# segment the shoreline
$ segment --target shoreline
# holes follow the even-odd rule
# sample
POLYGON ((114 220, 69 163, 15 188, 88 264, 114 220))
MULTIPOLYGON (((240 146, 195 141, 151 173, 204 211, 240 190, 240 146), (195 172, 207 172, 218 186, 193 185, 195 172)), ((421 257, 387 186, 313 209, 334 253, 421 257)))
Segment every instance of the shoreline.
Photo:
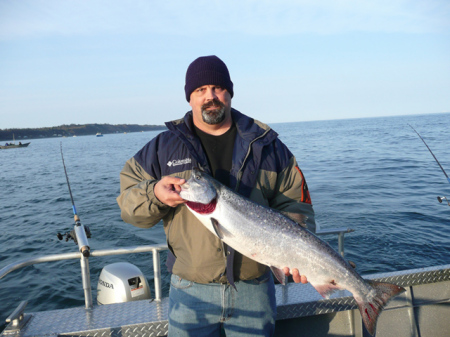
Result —
POLYGON ((163 125, 147 125, 125 124, 118 125, 104 124, 72 124, 70 125, 64 125, 52 127, 19 129, 0 129, 0 142, 23 141, 32 139, 55 138, 61 137, 94 136, 99 132, 103 135, 110 134, 126 133, 141 132, 163 130, 168 129, 163 125))

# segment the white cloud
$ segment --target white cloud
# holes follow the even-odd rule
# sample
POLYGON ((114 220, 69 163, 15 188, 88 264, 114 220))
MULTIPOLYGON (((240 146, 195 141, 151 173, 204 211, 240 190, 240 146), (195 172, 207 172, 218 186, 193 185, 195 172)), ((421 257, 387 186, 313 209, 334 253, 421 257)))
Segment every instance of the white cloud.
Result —
POLYGON ((207 35, 224 32, 257 35, 286 35, 308 33, 330 34, 355 31, 392 32, 436 32, 447 31, 450 27, 450 3, 446 0, 381 0, 377 1, 361 0, 325 0, 321 1, 305 0, 280 0, 276 1, 260 0, 236 0, 222 1, 200 0, 193 2, 183 0, 173 1, 152 1, 136 0, 132 1, 104 0, 77 1, 73 0, 21 0, 0 0, 0 39, 13 39, 17 37, 64 35, 86 35, 106 33, 149 33, 185 35, 207 35))

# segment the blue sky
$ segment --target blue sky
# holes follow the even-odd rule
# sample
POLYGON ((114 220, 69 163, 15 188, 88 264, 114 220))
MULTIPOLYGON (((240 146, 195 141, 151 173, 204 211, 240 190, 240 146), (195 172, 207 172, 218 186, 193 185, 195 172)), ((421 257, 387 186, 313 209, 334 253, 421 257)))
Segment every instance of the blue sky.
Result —
POLYGON ((99 0, 0 0, 0 128, 33 128, 75 123, 158 124, 181 117, 190 108, 184 97, 184 79, 187 66, 198 56, 217 54, 228 65, 234 85, 233 107, 266 123, 450 112, 450 0, 323 0, 276 1, 252 0, 205 1, 99 0))

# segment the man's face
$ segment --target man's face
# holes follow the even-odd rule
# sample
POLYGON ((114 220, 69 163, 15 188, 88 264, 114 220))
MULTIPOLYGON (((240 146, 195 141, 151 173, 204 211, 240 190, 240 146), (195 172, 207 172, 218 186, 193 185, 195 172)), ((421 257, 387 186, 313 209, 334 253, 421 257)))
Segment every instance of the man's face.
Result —
POLYGON ((198 88, 192 92, 189 103, 192 108, 194 117, 194 121, 202 121, 207 124, 212 125, 216 125, 221 123, 230 115, 231 107, 231 96, 226 89, 216 85, 205 85, 198 88))

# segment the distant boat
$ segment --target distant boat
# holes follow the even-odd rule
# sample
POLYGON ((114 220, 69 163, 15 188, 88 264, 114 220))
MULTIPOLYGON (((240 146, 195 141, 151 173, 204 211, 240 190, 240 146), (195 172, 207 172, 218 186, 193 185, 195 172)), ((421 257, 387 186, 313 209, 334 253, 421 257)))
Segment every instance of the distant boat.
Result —
POLYGON ((97 134, 96 132, 96 137, 103 137, 103 136, 99 131, 97 134))
POLYGON ((5 149, 18 148, 27 147, 30 143, 30 142, 22 144, 20 141, 19 144, 15 144, 15 138, 13 133, 13 142, 11 143, 6 143, 5 145, 1 146, 0 145, 0 149, 5 149))
POLYGON ((0 146, 0 149, 5 149, 16 148, 27 147, 30 143, 31 142, 25 143, 23 144, 19 142, 19 144, 17 144, 9 143, 8 145, 0 146))

